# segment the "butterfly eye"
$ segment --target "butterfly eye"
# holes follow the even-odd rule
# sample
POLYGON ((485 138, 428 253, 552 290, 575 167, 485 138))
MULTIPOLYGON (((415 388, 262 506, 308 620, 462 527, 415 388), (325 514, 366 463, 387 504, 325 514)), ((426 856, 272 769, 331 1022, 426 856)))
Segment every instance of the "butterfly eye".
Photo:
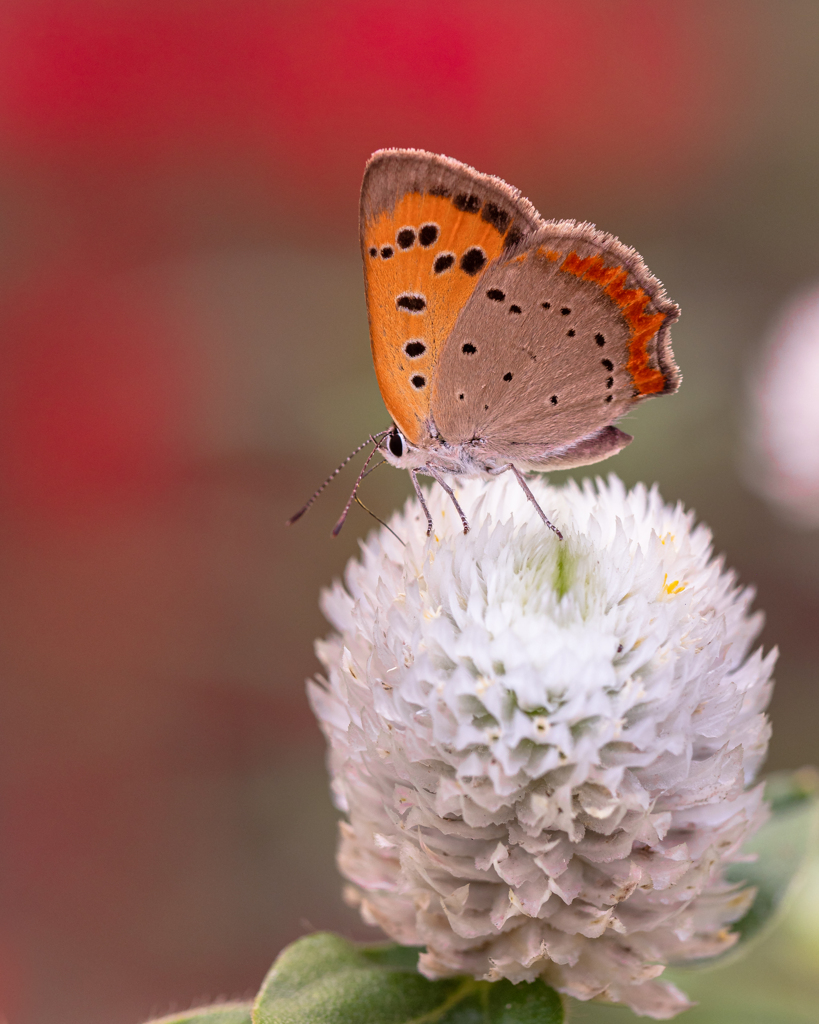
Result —
POLYGON ((397 458, 401 457, 403 453, 403 442, 400 434, 397 431, 390 434, 388 445, 391 453, 397 458))

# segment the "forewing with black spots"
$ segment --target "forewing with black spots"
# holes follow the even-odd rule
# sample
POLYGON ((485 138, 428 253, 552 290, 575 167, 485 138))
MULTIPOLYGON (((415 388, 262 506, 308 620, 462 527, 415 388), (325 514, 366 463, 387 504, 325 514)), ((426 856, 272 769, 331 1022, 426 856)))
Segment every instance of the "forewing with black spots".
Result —
POLYGON ((491 268, 507 251, 537 231, 543 223, 531 204, 501 180, 478 172, 457 161, 416 150, 385 150, 374 154, 367 166, 362 184, 360 230, 373 358, 379 386, 390 415, 411 442, 422 447, 433 439, 430 405, 440 352, 458 317, 491 268))

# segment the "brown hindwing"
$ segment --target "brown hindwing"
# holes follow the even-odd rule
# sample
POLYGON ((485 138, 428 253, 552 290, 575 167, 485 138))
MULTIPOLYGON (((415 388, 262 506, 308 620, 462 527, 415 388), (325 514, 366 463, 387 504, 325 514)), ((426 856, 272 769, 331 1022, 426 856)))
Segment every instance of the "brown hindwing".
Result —
POLYGON ((504 253, 488 269, 461 312, 441 352, 432 395, 431 414, 441 437, 451 444, 480 441, 489 455, 531 465, 548 461, 617 421, 637 400, 677 390, 681 378, 671 351, 669 329, 680 313, 636 252, 589 224, 546 222, 537 232, 504 253))

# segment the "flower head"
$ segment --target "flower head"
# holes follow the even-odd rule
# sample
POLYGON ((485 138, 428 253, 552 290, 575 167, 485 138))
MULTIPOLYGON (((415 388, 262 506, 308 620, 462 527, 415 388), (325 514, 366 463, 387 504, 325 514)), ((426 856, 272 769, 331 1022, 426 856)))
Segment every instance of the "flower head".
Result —
POLYGON ((709 531, 641 485, 628 493, 618 479, 558 489, 533 481, 536 497, 565 534, 562 542, 545 528, 512 478, 461 482, 457 493, 474 528, 467 537, 441 494, 432 491, 429 501, 438 529, 428 540, 414 503, 390 522, 401 541, 384 530, 370 536, 340 582, 324 595, 324 612, 337 631, 317 647, 327 678, 309 685, 312 703, 327 738, 335 801, 348 819, 341 824, 339 866, 350 883, 347 895, 366 918, 401 943, 426 945, 418 966, 430 978, 466 972, 482 979, 544 980, 581 1000, 601 996, 662 1019, 688 1006, 682 992, 656 979, 668 962, 711 956, 733 944, 729 925, 746 911, 752 894, 726 884, 721 870, 764 817, 761 790, 750 786, 766 750, 769 730, 763 711, 769 699, 774 656, 748 653, 762 622, 747 611, 752 597, 712 556, 709 531))
POLYGON ((819 406, 816 401, 815 382, 819 373, 819 288, 790 300, 784 308, 765 346, 761 363, 753 382, 748 450, 746 456, 746 477, 750 485, 765 496, 769 502, 787 517, 806 526, 819 526, 819 406))

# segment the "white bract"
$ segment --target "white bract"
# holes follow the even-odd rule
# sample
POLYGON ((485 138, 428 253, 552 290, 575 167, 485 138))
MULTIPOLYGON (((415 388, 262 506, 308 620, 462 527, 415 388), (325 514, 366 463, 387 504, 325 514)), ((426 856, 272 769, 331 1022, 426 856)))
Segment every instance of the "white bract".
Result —
POLYGON ((753 595, 713 558, 709 530, 640 485, 628 494, 619 480, 554 489, 535 479, 531 485, 544 510, 565 535, 562 543, 542 523, 512 477, 461 482, 456 491, 473 527, 467 537, 440 488, 429 495, 436 531, 428 540, 421 511, 413 501, 390 524, 406 546, 383 529, 370 536, 340 582, 323 595, 324 612, 337 631, 317 647, 327 678, 309 685, 312 704, 327 738, 335 801, 348 819, 341 824, 339 867, 350 883, 347 896, 367 920, 401 943, 425 945, 419 968, 430 978, 466 973, 481 979, 544 980, 579 999, 605 997, 657 1018, 671 1017, 689 1004, 680 990, 657 979, 667 963, 720 954, 736 940, 729 926, 746 912, 753 894, 725 883, 722 870, 765 816, 760 787, 752 785, 770 736, 765 714, 775 654, 748 653, 762 619, 747 612, 753 595))

